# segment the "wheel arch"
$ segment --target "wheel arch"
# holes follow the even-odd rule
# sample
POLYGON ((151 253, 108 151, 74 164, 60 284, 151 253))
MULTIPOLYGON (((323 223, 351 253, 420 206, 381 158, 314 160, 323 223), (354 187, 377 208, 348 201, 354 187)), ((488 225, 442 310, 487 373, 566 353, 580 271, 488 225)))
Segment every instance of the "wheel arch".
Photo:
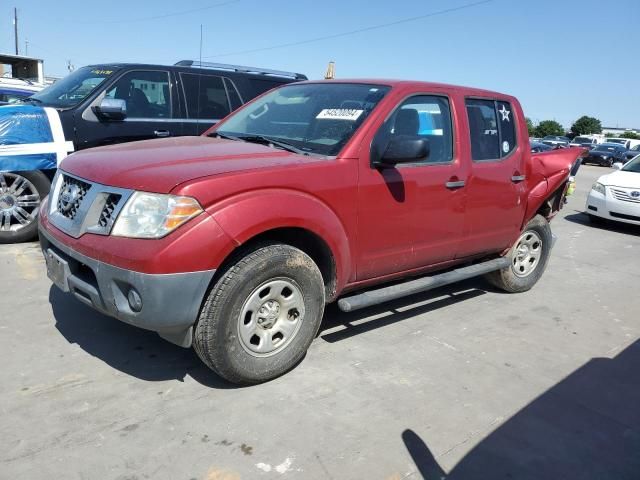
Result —
POLYGON ((227 199, 222 207, 209 212, 220 226, 235 243, 236 247, 223 261, 220 267, 221 271, 241 253, 262 243, 285 243, 300 249, 309 255, 317 264, 324 279, 327 302, 334 300, 349 279, 352 270, 349 240, 344 226, 336 214, 325 204, 318 199, 302 192, 275 190, 271 190, 249 195, 242 195, 235 199, 227 199))

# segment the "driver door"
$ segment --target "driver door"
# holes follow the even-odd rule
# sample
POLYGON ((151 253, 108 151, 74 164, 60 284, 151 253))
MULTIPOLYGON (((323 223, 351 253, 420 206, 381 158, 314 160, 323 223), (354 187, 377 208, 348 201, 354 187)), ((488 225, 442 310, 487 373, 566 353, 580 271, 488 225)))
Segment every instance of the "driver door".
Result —
POLYGON ((394 111, 373 136, 364 142, 372 148, 364 149, 359 162, 360 176, 358 199, 358 242, 357 279, 364 280, 454 260, 463 230, 465 197, 463 185, 466 174, 465 169, 454 151, 454 139, 450 100, 444 95, 415 95, 399 103, 394 111), (427 140, 430 152, 427 157, 410 163, 401 163, 384 168, 373 168, 371 160, 376 151, 383 153, 390 140, 397 136, 408 139, 417 137, 427 140))

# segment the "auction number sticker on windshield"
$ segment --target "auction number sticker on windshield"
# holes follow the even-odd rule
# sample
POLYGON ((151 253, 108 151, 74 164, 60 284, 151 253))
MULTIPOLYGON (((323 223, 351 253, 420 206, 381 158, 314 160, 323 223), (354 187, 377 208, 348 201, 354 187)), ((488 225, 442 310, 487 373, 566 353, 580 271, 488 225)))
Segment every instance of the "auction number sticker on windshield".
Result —
POLYGON ((364 110, 358 109, 324 109, 316 116, 316 119, 344 120, 351 121, 356 121, 360 117, 364 110))
POLYGON ((111 75, 113 72, 113 70, 94 69, 90 72, 96 75, 111 75))

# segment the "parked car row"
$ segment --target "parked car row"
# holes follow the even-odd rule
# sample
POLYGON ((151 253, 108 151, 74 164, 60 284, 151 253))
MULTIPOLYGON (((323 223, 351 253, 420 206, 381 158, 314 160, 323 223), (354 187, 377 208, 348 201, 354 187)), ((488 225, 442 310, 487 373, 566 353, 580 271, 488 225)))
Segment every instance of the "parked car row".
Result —
POLYGON ((583 136, 578 136, 571 140, 567 137, 559 136, 547 136, 541 139, 532 137, 530 140, 531 153, 538 153, 555 149, 571 147, 580 147, 588 149, 589 153, 583 159, 583 163, 589 163, 603 166, 612 167, 614 163, 619 162, 623 163, 632 159, 640 153, 640 140, 627 139, 623 138, 607 138, 603 141, 604 136, 600 135, 587 135, 583 136))

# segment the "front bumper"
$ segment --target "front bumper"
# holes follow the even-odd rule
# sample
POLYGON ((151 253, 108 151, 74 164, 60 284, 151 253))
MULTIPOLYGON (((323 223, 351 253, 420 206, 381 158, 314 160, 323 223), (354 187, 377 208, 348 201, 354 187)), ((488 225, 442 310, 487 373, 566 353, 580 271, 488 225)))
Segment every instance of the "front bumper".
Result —
POLYGON ((605 195, 592 190, 588 195, 585 207, 585 212, 591 215, 614 221, 627 223, 636 225, 640 225, 640 203, 617 200, 612 193, 611 187, 607 186, 605 195))
POLYGON ((62 291, 73 294, 80 301, 103 313, 135 326, 156 332, 162 337, 171 342, 184 347, 191 347, 192 329, 197 319, 202 302, 216 270, 169 274, 145 274, 113 266, 81 254, 68 247, 40 228, 39 233, 41 246, 47 262, 47 274, 62 291))
POLYGON ((588 155, 583 159, 583 163, 587 163, 596 164, 602 166, 608 166, 609 163, 613 163, 617 160, 616 159, 610 156, 605 159, 604 157, 597 155, 588 155))

